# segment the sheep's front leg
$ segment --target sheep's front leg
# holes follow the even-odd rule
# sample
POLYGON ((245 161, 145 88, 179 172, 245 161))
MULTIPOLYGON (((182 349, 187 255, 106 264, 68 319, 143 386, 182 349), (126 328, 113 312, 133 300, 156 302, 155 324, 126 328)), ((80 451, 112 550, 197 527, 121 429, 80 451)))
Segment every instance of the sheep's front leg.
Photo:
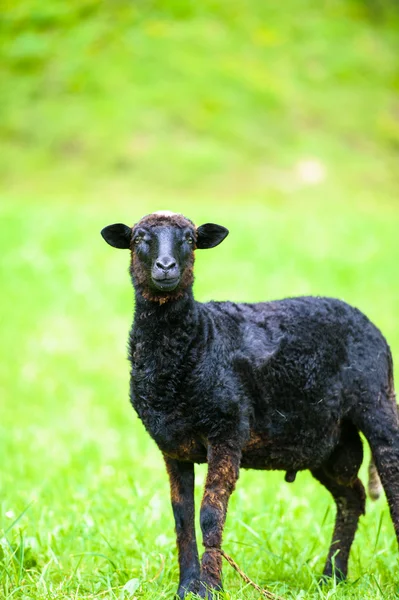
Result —
POLYGON ((200 567, 195 534, 194 480, 194 467, 193 463, 183 462, 172 459, 164 455, 164 458, 170 481, 171 499, 175 522, 177 541, 180 574, 179 587, 177 592, 178 598, 184 598, 185 594, 191 592, 197 592, 199 588, 200 567))
POLYGON ((221 583, 222 557, 218 551, 221 547, 223 530, 225 522, 228 502, 233 491, 239 474, 239 467, 241 456, 241 450, 226 445, 217 444, 208 446, 208 470, 204 494, 201 506, 200 521, 205 551, 202 557, 200 595, 207 598, 207 589, 213 589, 218 590, 222 589, 221 583))

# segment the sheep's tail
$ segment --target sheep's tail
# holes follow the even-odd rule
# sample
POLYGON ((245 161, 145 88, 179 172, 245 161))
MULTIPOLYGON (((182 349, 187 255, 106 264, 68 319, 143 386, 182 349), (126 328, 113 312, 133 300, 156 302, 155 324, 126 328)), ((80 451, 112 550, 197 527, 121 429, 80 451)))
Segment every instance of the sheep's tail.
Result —
POLYGON ((380 478, 373 457, 371 457, 370 462, 368 468, 368 493, 371 499, 374 501, 378 500, 381 495, 383 490, 380 478))

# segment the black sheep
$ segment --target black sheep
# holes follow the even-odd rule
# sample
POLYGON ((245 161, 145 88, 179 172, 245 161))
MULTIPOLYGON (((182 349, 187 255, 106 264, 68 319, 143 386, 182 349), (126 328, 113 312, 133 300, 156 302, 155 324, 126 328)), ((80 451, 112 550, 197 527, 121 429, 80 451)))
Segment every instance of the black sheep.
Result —
POLYGON ((221 589, 221 546, 228 501, 237 481, 240 468, 279 469, 287 471, 286 479, 292 482, 297 471, 307 469, 330 491, 337 505, 336 523, 324 572, 325 576, 335 575, 345 579, 349 553, 360 515, 365 512, 365 491, 357 475, 364 455, 359 431, 364 434, 369 443, 388 500, 395 531, 399 536, 399 425, 394 392, 392 356, 386 341, 378 329, 358 310, 335 298, 303 297, 253 304, 226 302, 197 303, 192 293, 194 250, 217 246, 229 234, 226 228, 208 223, 197 228, 189 219, 173 213, 154 213, 143 218, 132 228, 122 224, 109 225, 101 231, 109 245, 132 250, 130 272, 135 292, 135 316, 129 339, 131 370, 130 399, 136 411, 163 454, 170 480, 172 504, 176 527, 180 571, 179 598, 191 590, 206 598, 207 590, 221 589), (208 463, 208 471, 200 513, 200 522, 205 550, 200 563, 195 537, 194 512, 194 463, 208 463))

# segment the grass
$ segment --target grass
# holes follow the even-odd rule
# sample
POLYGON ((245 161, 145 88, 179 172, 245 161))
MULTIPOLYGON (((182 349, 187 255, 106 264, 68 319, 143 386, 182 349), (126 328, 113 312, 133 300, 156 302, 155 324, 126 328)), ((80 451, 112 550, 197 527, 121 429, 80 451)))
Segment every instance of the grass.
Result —
MULTIPOLYGON (((128 367, 125 357, 125 342, 132 311, 132 296, 126 271, 127 253, 110 250, 97 233, 108 220, 108 207, 86 206, 69 207, 27 206, 17 214, 12 206, 1 213, 7 235, 2 238, 2 303, 8 318, 3 323, 1 374, 2 391, 7 399, 0 408, 2 472, 1 526, 4 532, 1 588, 5 598, 172 598, 177 577, 172 516, 168 499, 168 484, 160 454, 127 403, 128 367)), ((231 235, 217 251, 198 253, 196 294, 199 299, 218 298, 254 300, 306 293, 324 293, 344 298, 365 310, 387 335, 397 360, 399 345, 399 288, 395 274, 398 262, 397 231, 399 223, 399 209, 380 215, 380 209, 341 208, 340 214, 317 203, 271 207, 248 203, 243 219, 243 203, 231 206, 228 214, 205 203, 199 209, 193 206, 190 215, 199 222, 203 212, 231 228, 231 235)), ((290 598, 379 598, 394 598, 396 591, 397 546, 385 501, 368 505, 367 516, 362 519, 350 561, 350 584, 319 590, 317 583, 331 534, 334 512, 329 496, 307 473, 299 474, 296 484, 284 484, 282 473, 244 472, 230 504, 224 547, 255 580, 290 598)), ((242 588, 237 576, 225 566, 225 584, 231 598, 256 598, 257 594, 242 588)), ((205 470, 199 467, 196 492, 199 503, 205 470)))
MULTIPOLYGON (((262 300, 302 294, 320 294, 340 297, 362 309, 384 331, 399 365, 398 193, 397 17, 385 2, 330 1, 323 7, 310 0, 292 0, 278 7, 264 2, 206 2, 79 2, 45 4, 32 0, 4 3, 0 70, 9 85, 0 86, 2 108, 0 170, 0 280, 2 317, 0 355, 0 531, 0 597, 18 599, 173 599, 178 575, 168 484, 160 454, 128 404, 127 332, 133 309, 126 254, 107 247, 98 234, 103 225, 117 221, 134 222, 145 213, 162 208, 181 211, 198 223, 214 220, 232 231, 220 248, 196 256, 196 299, 262 300)), ((243 472, 230 506, 223 547, 253 579, 289 599, 392 599, 398 596, 397 545, 385 500, 368 504, 352 550, 348 584, 320 588, 317 583, 332 532, 334 509, 329 495, 306 473, 300 473, 295 484, 284 483, 282 473, 243 472)), ((259 597, 225 564, 226 598, 255 600, 259 597)), ((206 469, 198 467, 196 489, 198 506, 206 469)))

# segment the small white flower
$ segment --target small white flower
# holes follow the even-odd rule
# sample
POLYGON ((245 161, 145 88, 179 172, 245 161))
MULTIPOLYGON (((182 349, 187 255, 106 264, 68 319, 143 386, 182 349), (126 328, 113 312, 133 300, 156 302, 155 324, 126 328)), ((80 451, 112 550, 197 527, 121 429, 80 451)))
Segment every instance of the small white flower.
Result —
POLYGON ((301 182, 308 185, 316 185, 324 181, 326 177, 326 169, 322 162, 316 159, 305 159, 299 161, 295 167, 296 173, 301 182))

